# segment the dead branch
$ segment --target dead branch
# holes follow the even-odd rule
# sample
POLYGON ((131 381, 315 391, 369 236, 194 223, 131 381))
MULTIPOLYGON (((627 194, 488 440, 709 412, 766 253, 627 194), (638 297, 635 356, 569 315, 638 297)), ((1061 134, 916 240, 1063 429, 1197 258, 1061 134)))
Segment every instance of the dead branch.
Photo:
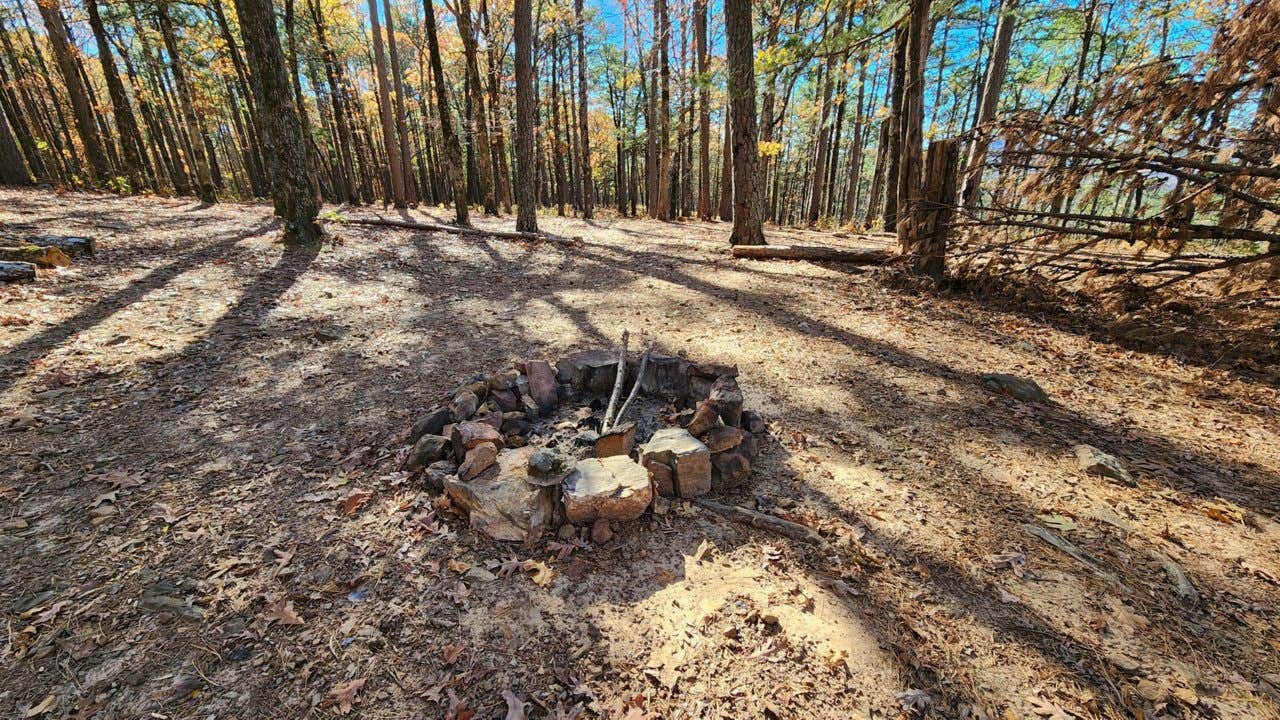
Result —
POLYGON ((846 263, 858 265, 878 265, 889 261, 895 256, 888 250, 850 250, 818 246, 766 245, 768 246, 736 246, 731 249, 733 258, 767 260, 771 259, 825 261, 846 263))
POLYGON ((605 422, 602 424, 601 433, 603 435, 620 422, 624 418, 628 408, 637 395, 643 380, 644 374, 646 370, 652 348, 648 348, 642 356, 634 383, 630 392, 627 398, 617 413, 616 417, 610 419, 606 416, 605 422))
POLYGON ((736 505, 729 505, 702 498, 698 498, 692 501, 728 519, 760 529, 767 530, 800 541, 820 546, 826 542, 817 532, 803 525, 736 505))

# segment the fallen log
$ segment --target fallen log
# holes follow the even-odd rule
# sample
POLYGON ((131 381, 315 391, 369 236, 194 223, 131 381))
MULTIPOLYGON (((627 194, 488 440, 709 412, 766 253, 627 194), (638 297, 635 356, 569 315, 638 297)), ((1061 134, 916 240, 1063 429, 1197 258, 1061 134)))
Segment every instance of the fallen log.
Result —
POLYGON ((725 504, 702 498, 696 498, 695 503, 731 520, 776 533, 797 540, 820 546, 826 542, 817 532, 803 525, 768 514, 749 509, 741 506, 725 504))
POLYGON ((40 247, 33 245, 20 245, 8 247, 0 247, 0 261, 19 262, 30 263, 43 268, 63 267, 71 265, 71 259, 68 254, 55 247, 40 247))
POLYGON ((529 242, 552 242, 570 245, 577 244, 582 238, 566 238, 538 233, 492 230, 443 224, 379 218, 349 218, 342 221, 342 224, 367 226, 386 227, 432 232, 442 232, 466 236, 491 237, 501 239, 529 242))
POLYGON ((51 236, 30 236, 23 238, 23 243, 43 247, 54 247, 72 257, 79 255, 94 255, 94 240, 88 237, 70 236, 51 236))
POLYGON ((840 262, 858 265, 877 265, 886 263, 893 258, 894 254, 886 250, 855 250, 816 246, 780 245, 765 245, 761 246, 733 246, 732 251, 733 258, 768 260, 772 259, 840 262))
POLYGON ((12 282, 32 280, 36 279, 36 266, 28 262, 12 262, 0 261, 0 282, 12 282))

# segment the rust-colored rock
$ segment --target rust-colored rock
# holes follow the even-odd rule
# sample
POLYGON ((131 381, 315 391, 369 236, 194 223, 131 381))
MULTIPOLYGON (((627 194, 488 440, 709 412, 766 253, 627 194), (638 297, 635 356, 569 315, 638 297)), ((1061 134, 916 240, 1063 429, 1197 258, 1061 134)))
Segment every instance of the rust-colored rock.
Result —
POLYGON ((634 423, 629 422, 600 436, 595 443, 596 457, 600 458, 621 455, 629 455, 634 448, 636 427, 634 423))
POLYGON ((482 443, 491 443, 496 448, 501 448, 503 444, 503 437, 499 430, 487 423, 469 421, 456 423, 452 426, 451 439, 453 451, 459 459, 464 458, 467 452, 482 443))
POLYGON ((709 399, 699 403, 695 412, 686 429, 693 437, 700 437, 709 430, 717 423, 720 413, 720 406, 716 401, 709 399))
POLYGON ((531 360, 526 363, 526 367, 529 386, 529 393, 543 414, 549 413, 554 410, 558 403, 555 373, 547 362, 540 360, 531 360))

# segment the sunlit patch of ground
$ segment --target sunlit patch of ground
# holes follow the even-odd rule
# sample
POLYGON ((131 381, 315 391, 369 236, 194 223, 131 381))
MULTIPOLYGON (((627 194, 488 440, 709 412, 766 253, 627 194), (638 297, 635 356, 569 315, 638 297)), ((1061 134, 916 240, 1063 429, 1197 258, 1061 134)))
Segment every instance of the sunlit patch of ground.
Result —
MULTIPOLYGON (((0 709, 19 716, 52 698, 51 712, 97 711, 100 717, 289 717, 336 714, 349 699, 360 717, 503 715, 511 690, 534 718, 577 707, 607 717, 895 717, 911 710, 940 717, 1275 717, 1280 710, 1280 448, 1276 388, 1161 355, 1135 353, 962 299, 893 292, 865 274, 805 263, 732 261, 724 251, 725 224, 540 218, 546 232, 584 239, 577 247, 341 226, 337 245, 288 254, 275 242, 268 207, 0 191, 0 223, 33 223, 41 232, 95 235, 97 257, 31 285, 0 288, 0 576, 0 709), (772 509, 822 532, 827 545, 814 548, 686 506, 627 526, 606 546, 502 546, 477 537, 395 469, 399 437, 419 413, 469 375, 500 369, 508 360, 613 344, 622 328, 668 352, 739 365, 747 404, 767 416, 773 433, 749 490, 730 500, 772 509), (1069 449, 1084 441, 1122 458, 1137 479, 1136 488, 1080 472, 1069 449), (986 371, 1035 377, 1054 402, 1033 406, 988 394, 977 378, 986 371), (1092 569, 1026 533, 1026 523, 1051 528, 1097 565, 1092 569), (1200 600, 1180 597, 1165 560, 1184 571, 1200 600), (520 568, 530 559, 551 573, 520 568)), ((510 218, 476 222, 510 229, 510 218)))

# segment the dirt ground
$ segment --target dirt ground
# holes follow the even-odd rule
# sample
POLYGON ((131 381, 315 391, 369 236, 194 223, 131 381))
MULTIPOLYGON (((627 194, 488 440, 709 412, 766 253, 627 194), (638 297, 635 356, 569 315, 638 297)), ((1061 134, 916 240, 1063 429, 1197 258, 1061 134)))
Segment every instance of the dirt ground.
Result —
POLYGON ((877 275, 806 263, 732 261, 723 224, 542 218, 544 229, 582 243, 522 243, 346 225, 321 250, 284 252, 267 206, 0 191, 0 230, 94 236, 96 257, 0 292, 0 715, 126 718, 330 717, 883 718, 1280 718, 1280 423, 1275 382, 1165 355, 1137 353, 970 297, 913 293, 884 284, 877 275), (396 469, 406 431, 416 417, 471 374, 498 371, 510 360, 613 345, 622 329, 666 352, 739 366, 748 405, 771 426, 749 490, 728 499, 814 527, 826 541, 816 546, 728 521, 692 505, 627 525, 607 544, 489 542, 396 469), (1035 378, 1053 401, 1025 404, 983 389, 987 371, 1035 378), (1122 459, 1134 485, 1083 473, 1070 448, 1086 442, 1122 459), (1075 559, 1025 529, 1049 530, 1080 553, 1075 559))

